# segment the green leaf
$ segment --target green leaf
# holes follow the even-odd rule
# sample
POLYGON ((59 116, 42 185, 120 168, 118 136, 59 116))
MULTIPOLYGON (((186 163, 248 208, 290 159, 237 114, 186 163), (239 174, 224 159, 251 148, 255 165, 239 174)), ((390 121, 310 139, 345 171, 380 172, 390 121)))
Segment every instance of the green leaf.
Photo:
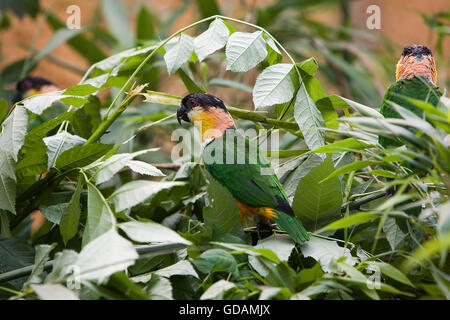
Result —
POLYGON ((72 196, 70 201, 64 211, 63 211, 59 226, 61 235, 62 235, 64 243, 67 244, 68 240, 72 239, 76 234, 78 230, 78 225, 81 212, 80 201, 80 197, 83 187, 82 179, 81 176, 78 180, 77 186, 72 196))
POLYGON ((360 213, 356 213, 340 219, 331 223, 323 228, 321 229, 324 230, 333 230, 342 229, 347 227, 353 225, 366 222, 376 218, 381 217, 377 214, 362 212, 360 213))
POLYGON ((40 60, 47 55, 57 47, 83 32, 86 30, 84 29, 70 29, 64 28, 66 29, 60 29, 55 32, 52 37, 47 43, 33 58, 33 63, 37 63, 40 60))
POLYGON ((165 176, 160 170, 152 165, 142 161, 134 160, 130 160, 127 162, 127 166, 133 171, 142 175, 157 176, 165 176))
POLYGON ((262 31, 257 31, 253 33, 235 32, 229 38, 226 47, 227 66, 226 69, 235 72, 245 72, 262 62, 267 55, 267 52, 262 31))
POLYGON ((119 0, 102 0, 100 3, 102 12, 109 29, 119 43, 121 49, 132 47, 134 44, 134 33, 129 25, 127 17, 125 8, 119 0))
POLYGON ((361 150, 366 148, 372 146, 372 145, 356 139, 354 138, 346 138, 348 139, 339 140, 333 143, 323 146, 317 148, 311 151, 311 152, 316 153, 333 153, 345 151, 350 150, 350 151, 355 150, 361 150))
POLYGON ((40 115, 55 102, 59 100, 64 96, 61 91, 57 91, 53 92, 45 93, 32 96, 22 101, 23 106, 35 114, 40 115))
MULTIPOLYGON (((2 273, 13 270, 32 265, 34 261, 35 253, 34 248, 28 244, 26 240, 19 238, 15 237, 11 238, 0 239, 0 273, 2 273)), ((17 289, 21 289, 22 285, 25 280, 23 278, 10 281, 9 283, 17 289)))
POLYGON ((367 174, 368 174, 385 177, 391 178, 394 179, 399 177, 396 174, 386 170, 380 169, 375 169, 377 170, 372 170, 367 172, 367 174))
POLYGON ((56 244, 51 245, 44 244, 40 245, 35 245, 35 258, 33 268, 31 273, 24 285, 24 288, 33 283, 41 283, 43 279, 44 265, 49 259, 50 253, 56 245, 56 244))
POLYGON ((221 14, 219 6, 216 0, 196 0, 197 6, 200 12, 202 17, 205 18, 215 15, 219 15, 221 14))
POLYGON ((298 90, 294 106, 294 116, 304 137, 306 144, 311 151, 325 144, 325 133, 322 128, 325 127, 325 123, 321 113, 317 108, 314 102, 308 93, 302 80, 299 90, 298 90))
POLYGON ((149 222, 130 221, 118 225, 120 229, 121 229, 126 233, 128 237, 137 242, 160 243, 182 243, 188 245, 192 243, 185 239, 176 232, 169 228, 157 223, 149 222))
POLYGON ((173 290, 171 282, 169 279, 162 277, 156 274, 153 274, 150 281, 147 284, 145 289, 147 293, 152 300, 173 300, 173 290))
POLYGON ((67 112, 60 115, 56 118, 50 119, 29 131, 25 138, 24 144, 20 152, 24 154, 21 160, 17 163, 16 173, 19 179, 28 176, 34 176, 43 173, 48 167, 48 161, 46 153, 47 149, 43 140, 49 131, 53 129, 64 121, 73 116, 73 112, 67 112))
POLYGON ((86 141, 85 139, 75 135, 73 135, 65 131, 62 132, 55 135, 43 138, 43 140, 47 148, 48 168, 50 168, 54 166, 58 157, 65 151, 77 146, 84 144, 86 141))
POLYGON ((408 235, 404 233, 397 224, 395 218, 392 218, 388 217, 385 222, 382 228, 385 234, 386 234, 386 238, 392 250, 396 250, 406 237, 408 235))
POLYGON ((236 260, 231 254, 226 251, 222 249, 209 249, 201 254, 199 259, 192 260, 192 263, 196 266, 198 270, 205 274, 210 273, 217 271, 221 271, 233 274, 235 277, 239 276, 239 272, 237 266, 236 260))
POLYGON ((337 177, 340 175, 361 169, 371 165, 378 164, 378 162, 369 160, 364 160, 362 161, 353 162, 351 163, 343 166, 335 170, 327 176, 320 181, 320 183, 324 183, 324 182, 337 177))
POLYGON ((56 283, 65 281, 68 275, 75 271, 74 268, 74 264, 78 256, 78 253, 72 250, 65 250, 56 253, 53 264, 52 270, 45 279, 45 283, 56 283))
POLYGON ((336 241, 327 240, 312 236, 311 235, 311 239, 300 247, 302 252, 305 257, 311 257, 317 261, 319 261, 322 269, 325 272, 332 272, 332 269, 330 267, 330 263, 337 260, 342 257, 346 257, 345 261, 350 264, 355 264, 356 262, 355 258, 353 258, 348 248, 340 247, 336 241))
POLYGON ((253 91, 253 99, 256 110, 262 107, 284 103, 291 100, 294 94, 295 90, 291 75, 294 65, 281 63, 267 67, 257 78, 253 91))
POLYGON ((8 111, 8 104, 5 99, 0 98, 0 124, 2 123, 8 111))
POLYGON ((0 209, 6 210, 14 214, 16 213, 15 207, 16 201, 16 184, 15 167, 15 163, 11 155, 0 149, 0 209))
POLYGON ((296 64, 296 66, 305 72, 310 76, 314 76, 318 68, 318 64, 315 58, 310 58, 296 64))
POLYGON ((230 33, 227 27, 221 19, 217 18, 210 24, 208 29, 194 39, 194 50, 200 62, 204 60, 207 56, 224 47, 226 44, 230 33))
POLYGON ((380 270, 383 274, 397 281, 412 287, 415 287, 413 283, 399 270, 392 265, 387 263, 381 262, 371 261, 367 261, 365 262, 369 265, 374 266, 380 270))
POLYGON ((9 117, 4 121, 2 130, 0 134, 0 150, 4 151, 16 161, 19 150, 23 147, 24 142, 27 131, 28 115, 25 109, 21 106, 17 105, 11 113, 9 117))
POLYGON ((162 277, 169 278, 175 275, 190 276, 192 276, 199 279, 199 277, 197 273, 194 269, 191 263, 187 260, 181 260, 174 264, 159 270, 155 271, 154 274, 158 274, 157 275, 162 277))
POLYGON ((55 224, 59 224, 64 210, 67 208, 68 204, 66 203, 60 203, 46 207, 41 207, 40 210, 47 220, 55 224))
POLYGON ((216 86, 233 88, 247 92, 251 93, 253 90, 252 88, 248 86, 243 83, 227 79, 219 78, 211 78, 209 82, 209 86, 216 86))
POLYGON ((154 39, 156 35, 155 32, 154 18, 152 14, 144 4, 140 8, 137 18, 136 35, 137 39, 140 40, 145 40, 154 39))
POLYGON ((216 282, 212 285, 204 292, 200 298, 200 300, 219 300, 223 299, 223 296, 226 291, 235 287, 237 286, 233 283, 225 280, 218 280, 220 281, 216 282))
POLYGON ((84 230, 82 242, 82 246, 85 246, 96 238, 107 232, 111 229, 116 225, 116 220, 114 214, 109 205, 105 199, 102 194, 94 185, 88 184, 88 201, 87 205, 88 209, 87 214, 86 226, 84 230))
POLYGON ((195 80, 191 78, 185 70, 183 69, 186 69, 182 67, 178 69, 177 74, 179 75, 187 89, 188 89, 189 93, 194 93, 201 92, 205 93, 207 91, 206 90, 203 86, 198 84, 195 80))
POLYGON ((340 180, 336 177, 329 180, 326 184, 319 182, 333 172, 334 168, 330 155, 320 165, 310 171, 298 184, 292 207, 296 215, 305 226, 316 230, 333 219, 339 216, 342 203, 342 196, 340 180))
POLYGON ((118 271, 124 270, 133 264, 138 257, 136 250, 130 241, 127 240, 120 236, 114 228, 110 228, 110 229, 83 247, 77 258, 75 265, 79 267, 80 276, 80 280, 96 280, 100 282, 104 281, 105 278, 118 271))
POLYGON ((80 84, 82 85, 78 85, 71 87, 67 88, 63 93, 64 95, 71 96, 83 97, 84 96, 90 95, 100 90, 96 87, 89 84, 80 84))
POLYGON ((70 290, 66 287, 60 284, 46 284, 38 285, 40 284, 31 285, 31 287, 41 300, 79 300, 77 294, 70 290))
POLYGON ((55 166, 61 170, 64 171, 74 168, 83 167, 93 162, 103 156, 106 152, 112 148, 112 145, 103 144, 99 143, 91 143, 93 144, 83 145, 77 146, 63 152, 56 160, 55 166))
MULTIPOLYGON (((295 244, 290 237, 286 237, 285 235, 274 235, 269 237, 262 240, 259 240, 255 248, 260 249, 267 249, 272 251, 277 257, 281 261, 288 261, 289 258, 295 246, 295 244)), ((270 270, 266 265, 268 263, 272 263, 273 267, 275 264, 271 261, 266 260, 263 264, 258 256, 249 256, 248 259, 250 264, 260 275, 264 277, 269 274, 270 270)))
POLYGON ((147 149, 139 151, 132 153, 123 153, 115 155, 109 156, 106 160, 102 161, 98 161, 90 165, 85 168, 91 175, 91 177, 96 184, 100 184, 109 180, 118 172, 123 168, 127 166, 132 159, 138 156, 149 152, 159 150, 157 149, 147 149))
POLYGON ((119 212, 132 207, 138 204, 162 190, 171 188, 177 186, 181 186, 185 184, 184 182, 162 182, 141 180, 138 180, 127 183, 118 189, 107 199, 112 201, 117 212, 119 212))
POLYGON ((208 190, 209 205, 203 208, 203 215, 205 224, 216 227, 224 232, 233 234, 241 237, 243 233, 240 218, 239 210, 235 200, 229 191, 219 183, 208 173, 207 175, 209 181, 208 190))
POLYGON ((182 33, 181 35, 173 39, 167 43, 164 47, 166 51, 164 55, 164 59, 166 63, 169 75, 177 71, 183 64, 189 60, 194 50, 193 38, 188 35, 182 33))

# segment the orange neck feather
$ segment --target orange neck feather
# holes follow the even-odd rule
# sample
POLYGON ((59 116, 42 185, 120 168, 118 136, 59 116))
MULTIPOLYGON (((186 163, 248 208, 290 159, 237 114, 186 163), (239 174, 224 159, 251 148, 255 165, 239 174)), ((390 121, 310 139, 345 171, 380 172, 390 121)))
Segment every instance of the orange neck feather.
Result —
POLYGON ((415 75, 425 77, 429 81, 435 85, 436 85, 437 81, 437 75, 434 58, 431 56, 424 56, 422 60, 418 60, 415 56, 407 56, 401 58, 397 64, 396 71, 396 80, 412 78, 415 75))
POLYGON ((220 108, 212 107, 205 109, 200 107, 196 107, 189 113, 190 120, 199 131, 201 135, 202 142, 222 136, 227 128, 235 125, 234 121, 230 114, 226 111, 220 108))

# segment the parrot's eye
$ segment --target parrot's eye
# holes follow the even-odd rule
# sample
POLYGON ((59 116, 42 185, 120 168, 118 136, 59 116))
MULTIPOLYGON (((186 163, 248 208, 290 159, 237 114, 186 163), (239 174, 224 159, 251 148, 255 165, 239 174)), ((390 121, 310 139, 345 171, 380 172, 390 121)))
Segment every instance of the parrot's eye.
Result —
POLYGON ((188 99, 187 103, 187 107, 190 109, 195 108, 193 107, 197 106, 197 102, 196 99, 192 98, 191 98, 189 99, 188 99))

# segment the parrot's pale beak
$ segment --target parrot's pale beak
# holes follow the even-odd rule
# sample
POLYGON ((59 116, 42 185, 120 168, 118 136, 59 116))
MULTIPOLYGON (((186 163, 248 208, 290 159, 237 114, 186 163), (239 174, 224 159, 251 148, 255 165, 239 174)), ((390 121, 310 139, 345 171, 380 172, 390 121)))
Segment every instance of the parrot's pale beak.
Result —
POLYGON ((190 122, 189 118, 187 114, 187 110, 185 109, 184 105, 181 105, 179 109, 177 111, 177 119, 180 125, 181 125, 181 120, 183 120, 187 122, 190 122))

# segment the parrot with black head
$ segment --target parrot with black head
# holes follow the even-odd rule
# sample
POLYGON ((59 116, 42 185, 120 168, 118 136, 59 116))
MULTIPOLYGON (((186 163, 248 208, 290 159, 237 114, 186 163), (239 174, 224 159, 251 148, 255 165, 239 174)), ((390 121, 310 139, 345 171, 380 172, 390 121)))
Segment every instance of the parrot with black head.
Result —
POLYGON ((41 77, 33 76, 28 76, 17 83, 16 88, 13 95, 12 102, 14 104, 26 98, 34 95, 39 94, 50 92, 58 91, 59 89, 55 84, 48 80, 41 77))
POLYGON ((237 130, 233 119, 222 100, 212 95, 203 93, 192 93, 183 98, 180 107, 177 111, 177 118, 180 124, 182 120, 193 124, 199 131, 203 145, 203 160, 205 169, 210 173, 212 177, 229 190, 235 199, 240 212, 241 224, 244 225, 247 218, 259 217, 260 226, 267 226, 271 220, 288 233, 296 243, 301 244, 309 240, 310 236, 296 216, 278 179, 270 166, 270 162, 260 153, 257 143, 249 140, 237 130))
MULTIPOLYGON (((435 62, 431 51, 428 47, 421 45, 414 44, 405 47, 399 60, 396 67, 396 82, 389 87, 384 97, 380 112, 386 118, 402 118, 388 102, 388 100, 404 107, 421 117, 423 116, 423 111, 398 95, 402 95, 414 99, 426 101, 436 106, 438 103, 442 93, 436 85, 437 81, 437 74, 435 62)), ((379 143, 384 147, 394 146, 399 146, 403 144, 400 140, 379 135, 379 143)))

